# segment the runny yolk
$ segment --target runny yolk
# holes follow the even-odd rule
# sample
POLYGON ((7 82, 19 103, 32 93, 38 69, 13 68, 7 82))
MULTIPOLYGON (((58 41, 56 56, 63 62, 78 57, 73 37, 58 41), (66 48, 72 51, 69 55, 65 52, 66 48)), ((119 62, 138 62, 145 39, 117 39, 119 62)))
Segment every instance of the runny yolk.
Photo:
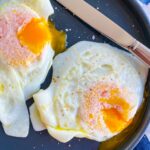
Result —
POLYGON ((54 49, 55 53, 58 54, 64 51, 65 51, 66 47, 66 37, 67 39, 66 33, 62 31, 58 31, 55 26, 54 23, 53 24, 50 20, 49 22, 49 26, 52 38, 51 44, 53 49, 54 49))
POLYGON ((84 120, 85 121, 93 127, 98 130, 101 128, 101 121, 100 116, 102 117, 104 122, 107 127, 112 133, 116 133, 121 131, 124 129, 131 123, 132 119, 129 119, 129 115, 130 111, 132 108, 131 106, 126 100, 122 93, 123 92, 127 92, 124 90, 119 88, 115 85, 111 85, 103 83, 101 83, 94 86, 88 90, 85 94, 84 105, 82 109, 81 110, 82 116, 84 120))
POLYGON ((49 28, 48 23, 45 19, 41 18, 33 18, 29 23, 24 26, 23 26, 21 30, 19 30, 18 35, 18 37, 20 41, 21 45, 26 47, 33 53, 37 55, 41 53, 45 45, 46 44, 51 42, 51 36, 49 28))
POLYGON ((103 117, 106 124, 109 129, 112 133, 115 132, 119 132, 123 130, 125 128, 130 124, 131 120, 127 121, 123 119, 123 117, 116 109, 112 108, 108 109, 106 109, 102 110, 103 114, 103 117))
POLYGON ((20 41, 21 45, 26 47, 33 53, 37 55, 41 53, 45 44, 50 43, 53 49, 56 53, 57 54, 64 51, 66 48, 66 33, 62 31, 58 31, 55 27, 55 26, 51 21, 47 21, 43 18, 33 18, 33 19, 20 30, 19 29, 18 36, 18 37, 20 41))
POLYGON ((109 92, 109 96, 104 98, 100 98, 99 102, 105 103, 111 106, 109 107, 111 108, 106 108, 102 109, 103 118, 107 126, 111 132, 119 132, 123 130, 128 125, 130 121, 128 121, 128 116, 130 108, 130 106, 126 101, 125 99, 121 97, 121 93, 119 89, 120 88, 111 88, 109 92))
POLYGON ((125 99, 121 97, 121 94, 119 89, 117 88, 112 88, 109 92, 109 96, 107 97, 103 97, 99 99, 100 102, 105 103, 111 106, 117 110, 118 110, 118 111, 122 117, 122 119, 126 120, 128 118, 128 114, 130 109, 130 105, 127 103, 125 99))

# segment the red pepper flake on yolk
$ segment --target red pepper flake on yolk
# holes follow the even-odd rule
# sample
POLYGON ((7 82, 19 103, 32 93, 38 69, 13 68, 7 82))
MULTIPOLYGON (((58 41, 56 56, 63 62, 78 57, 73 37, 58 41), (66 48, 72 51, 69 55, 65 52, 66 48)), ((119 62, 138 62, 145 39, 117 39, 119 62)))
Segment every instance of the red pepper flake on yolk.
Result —
POLYGON ((46 44, 51 42, 51 35, 49 29, 48 22, 43 18, 33 18, 29 23, 24 26, 23 26, 21 30, 19 30, 18 35, 18 37, 20 41, 21 45, 26 47, 33 53, 37 55, 41 53, 45 45, 46 44))

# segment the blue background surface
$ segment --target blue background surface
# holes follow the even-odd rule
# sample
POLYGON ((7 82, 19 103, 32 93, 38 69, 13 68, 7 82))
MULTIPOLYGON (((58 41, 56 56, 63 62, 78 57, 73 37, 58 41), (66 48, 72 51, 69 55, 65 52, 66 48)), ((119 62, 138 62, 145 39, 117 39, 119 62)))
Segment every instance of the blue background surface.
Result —
POLYGON ((148 4, 150 1, 150 0, 141 0, 142 2, 148 4))
POLYGON ((150 143, 147 137, 145 135, 134 150, 150 150, 150 143))

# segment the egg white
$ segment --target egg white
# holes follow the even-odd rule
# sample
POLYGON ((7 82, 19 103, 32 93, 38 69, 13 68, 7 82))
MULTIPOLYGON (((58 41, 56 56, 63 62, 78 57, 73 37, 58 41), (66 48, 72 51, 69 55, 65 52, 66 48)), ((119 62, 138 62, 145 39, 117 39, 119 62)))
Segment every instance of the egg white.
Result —
POLYGON ((53 64, 53 80, 51 86, 46 90, 42 90, 33 96, 34 98, 35 104, 40 114, 40 119, 45 125, 50 135, 61 142, 67 142, 74 137, 84 137, 98 141, 103 141, 113 136, 118 133, 111 133, 101 119, 103 125, 101 134, 95 130, 90 128, 91 127, 85 123, 87 122, 78 123, 77 115, 78 113, 78 108, 82 109, 81 101, 83 94, 87 87, 89 87, 95 83, 102 80, 106 82, 110 82, 110 84, 112 79, 116 84, 122 87, 127 87, 130 91, 134 93, 133 97, 127 97, 127 101, 133 108, 130 113, 129 118, 133 118, 143 98, 144 85, 145 85, 148 69, 135 58, 129 54, 121 51, 107 44, 102 44, 91 42, 82 41, 76 44, 70 48, 65 52, 55 57, 53 64), (66 109, 66 104, 70 106, 71 109, 66 109), (76 94, 77 90, 81 93, 76 94))
POLYGON ((39 90, 42 83, 44 82, 48 72, 52 64, 53 56, 54 56, 54 52, 50 45, 48 44, 44 47, 43 53, 39 59, 33 63, 28 66, 30 67, 25 67, 25 68, 21 66, 22 67, 16 68, 16 70, 19 74, 21 85, 22 86, 24 93, 26 101, 27 100, 32 97, 33 94, 39 90))
POLYGON ((32 125, 35 131, 41 131, 46 129, 44 124, 40 121, 40 115, 35 105, 33 104, 30 108, 30 115, 31 113, 30 117, 32 121, 32 125))
POLYGON ((10 3, 17 4, 15 3, 19 4, 23 4, 29 7, 39 14, 41 17, 45 17, 46 19, 50 16, 48 15, 52 15, 54 12, 54 10, 49 0, 1 0, 0 2, 1 8, 5 5, 9 4, 10 3))
POLYGON ((18 76, 15 71, 11 68, 0 63, 0 84, 4 86, 3 92, 2 90, 0 93, 0 120, 2 123, 5 133, 12 136, 21 137, 26 137, 28 133, 29 127, 29 119, 27 107, 26 107, 24 95, 19 82, 18 77, 18 76))

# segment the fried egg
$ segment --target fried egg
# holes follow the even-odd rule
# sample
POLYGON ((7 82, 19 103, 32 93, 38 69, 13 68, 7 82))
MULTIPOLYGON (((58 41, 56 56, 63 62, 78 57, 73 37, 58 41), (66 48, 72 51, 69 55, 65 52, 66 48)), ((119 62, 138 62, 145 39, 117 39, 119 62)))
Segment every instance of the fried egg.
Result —
POLYGON ((50 87, 46 90, 42 90, 33 96, 35 103, 33 105, 40 115, 41 122, 43 123, 51 136, 61 142, 67 142, 73 138, 73 137, 86 138, 98 141, 104 141, 114 136, 119 133, 129 125, 135 115, 138 108, 142 102, 144 88, 147 76, 148 69, 135 58, 131 55, 107 44, 103 44, 84 41, 76 44, 63 53, 56 56, 53 63, 53 78, 50 87))
POLYGON ((48 72, 51 66, 54 53, 52 46, 52 38, 53 36, 48 22, 47 17, 53 13, 53 9, 49 1, 50 0, 1 0, 0 3, 0 78, 0 120, 2 123, 4 130, 7 135, 18 137, 25 137, 28 135, 29 125, 29 117, 25 101, 26 100, 32 97, 33 93, 37 92, 39 89, 41 84, 45 79, 48 72))
POLYGON ((27 0, 28 1, 18 0, 8 0, 8 3, 1 1, 4 3, 1 7, 0 14, 0 58, 5 64, 10 66, 17 71, 19 75, 22 88, 24 89, 25 99, 29 99, 33 94, 38 91, 42 82, 44 81, 50 67, 51 67, 52 61, 54 54, 54 52, 51 46, 52 37, 48 23, 47 18, 48 20, 48 15, 52 14, 53 10, 49 1, 48 0, 44 1, 40 0, 36 1, 35 0, 31 1, 27 0), (47 6, 44 8, 42 7, 47 6))

